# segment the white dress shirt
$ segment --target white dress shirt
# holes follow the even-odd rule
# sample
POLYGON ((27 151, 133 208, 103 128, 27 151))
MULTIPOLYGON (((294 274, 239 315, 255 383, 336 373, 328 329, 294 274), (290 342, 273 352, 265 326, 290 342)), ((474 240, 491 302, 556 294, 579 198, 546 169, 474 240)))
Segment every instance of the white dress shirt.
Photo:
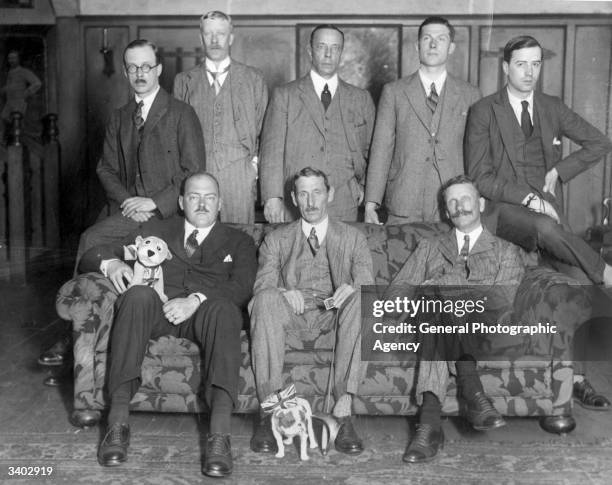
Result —
POLYGON ((471 252, 478 238, 484 230, 481 224, 479 227, 468 233, 464 233, 455 228, 455 234, 457 242, 458 250, 459 255, 464 244, 464 237, 465 235, 469 236, 469 252, 471 252))
POLYGON ((529 103, 528 110, 533 126, 533 102, 534 94, 532 90, 528 97, 524 99, 519 98, 510 92, 509 88, 507 91, 510 104, 520 126, 523 108, 522 105, 522 101, 526 101, 529 103))
POLYGON ((426 97, 429 97, 431 92, 431 86, 432 82, 435 85, 438 96, 440 96, 446 80, 447 76, 447 72, 445 69, 442 74, 435 78, 431 76, 422 69, 420 68, 418 72, 421 82, 425 90, 426 97))
POLYGON ((216 76, 220 86, 222 86, 229 72, 228 68, 231 60, 229 56, 222 60, 219 65, 218 69, 214 62, 207 58, 206 58, 205 62, 206 70, 207 77, 211 86, 212 86, 214 82, 214 78, 209 71, 214 72, 218 72, 222 73, 216 76))
POLYGON ((159 84, 156 89, 151 93, 147 94, 144 98, 135 93, 135 100, 137 104, 141 101, 143 102, 141 113, 143 120, 146 121, 148 114, 156 96, 159 91, 160 87, 159 84))
POLYGON ((329 222, 329 218, 325 216, 325 219, 317 224, 313 225, 302 219, 301 222, 302 231, 307 238, 309 238, 312 227, 314 227, 320 245, 324 241, 328 228, 329 222))
POLYGON ((332 97, 334 96, 338 86, 338 75, 334 74, 330 79, 326 79, 321 76, 313 70, 311 70, 310 74, 314 87, 315 91, 320 100, 322 93, 324 89, 325 84, 327 84, 332 97))

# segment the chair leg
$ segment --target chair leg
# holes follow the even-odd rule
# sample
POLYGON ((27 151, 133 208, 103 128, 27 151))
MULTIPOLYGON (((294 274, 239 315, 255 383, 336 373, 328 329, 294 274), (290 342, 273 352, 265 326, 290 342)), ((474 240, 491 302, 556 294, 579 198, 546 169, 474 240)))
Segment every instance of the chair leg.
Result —
POLYGON ((71 423, 75 426, 83 428, 87 428, 95 426, 100 421, 101 417, 101 412, 97 410, 73 410, 71 417, 71 423))
POLYGON ((576 422, 572 415, 568 415, 570 416, 564 415, 566 416, 544 416, 540 418, 540 425, 546 432, 564 435, 574 430, 576 426, 576 422))

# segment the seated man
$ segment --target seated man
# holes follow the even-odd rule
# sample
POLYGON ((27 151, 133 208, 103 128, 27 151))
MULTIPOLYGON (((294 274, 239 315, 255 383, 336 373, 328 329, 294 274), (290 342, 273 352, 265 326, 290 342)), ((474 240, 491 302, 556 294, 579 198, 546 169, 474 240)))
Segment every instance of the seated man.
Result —
MULTIPOLYGON (((484 200, 468 177, 461 175, 448 181, 441 189, 448 217, 455 227, 441 238, 422 241, 398 273, 386 295, 400 291, 400 286, 413 285, 494 285, 505 290, 504 298, 511 307, 514 296, 513 292, 523 277, 524 269, 518 247, 491 234, 481 223, 481 213, 484 209, 484 200)), ((442 404, 446 395, 449 371, 446 360, 433 360, 442 355, 455 364, 458 390, 467 404, 467 418, 476 430, 487 430, 502 426, 506 423, 485 394, 476 369, 476 362, 472 355, 463 352, 463 344, 449 335, 422 334, 424 340, 417 380, 416 395, 417 401, 421 406, 419 423, 416 432, 403 457, 404 462, 414 463, 427 462, 435 457, 444 440, 440 417, 442 404)))
POLYGON ((85 271, 100 271, 109 277, 121 296, 117 299, 111 337, 107 381, 111 405, 108 417, 108 428, 99 447, 98 460, 103 466, 115 466, 126 460, 130 436, 128 421, 130 401, 140 386, 141 366, 149 340, 165 335, 187 338, 200 346, 202 361, 201 370, 203 395, 210 408, 210 426, 202 471, 206 475, 216 477, 227 476, 233 471, 230 438, 230 415, 236 401, 240 361, 240 332, 243 324, 241 310, 250 298, 256 271, 255 246, 250 236, 216 221, 222 203, 216 179, 203 171, 187 178, 177 202, 185 214, 162 220, 154 219, 124 240, 122 244, 132 243, 136 235, 161 237, 167 243, 173 257, 163 263, 165 292, 169 299, 165 304, 150 286, 129 286, 133 273, 133 269, 118 258, 123 252, 123 244, 103 245, 92 248, 82 258, 81 269, 85 271))
MULTIPOLYGON (((252 357, 257 393, 260 403, 283 387, 282 374, 287 334, 299 337, 300 332, 309 329, 329 329, 337 323, 334 359, 333 387, 335 400, 333 414, 339 420, 340 428, 335 441, 335 448, 342 453, 357 454, 363 452, 363 444, 354 429, 351 418, 352 395, 356 394, 361 378, 361 320, 360 285, 373 284, 371 255, 365 237, 359 230, 328 217, 327 206, 334 198, 334 190, 323 171, 305 167, 293 177, 291 196, 301 215, 299 220, 279 228, 267 235, 259 251, 259 267, 254 288, 254 296, 250 304, 251 323, 252 357), (323 301, 333 297, 334 309, 326 310, 323 301)), ((274 452, 276 448, 270 421, 262 415, 250 444, 254 452, 274 452)))

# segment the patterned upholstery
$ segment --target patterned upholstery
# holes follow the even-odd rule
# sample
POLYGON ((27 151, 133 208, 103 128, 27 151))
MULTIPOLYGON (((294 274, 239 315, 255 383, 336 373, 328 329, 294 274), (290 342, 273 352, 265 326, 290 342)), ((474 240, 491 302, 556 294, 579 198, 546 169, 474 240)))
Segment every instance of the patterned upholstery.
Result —
MULTIPOLYGON (((507 416, 571 415, 573 367, 569 355, 569 337, 563 332, 553 337, 530 338, 516 347, 514 355, 521 356, 511 361, 479 362, 481 378, 486 391, 493 399, 498 410, 507 416)), ((74 410, 100 410, 107 406, 108 400, 104 387, 108 344, 116 294, 110 282, 100 274, 88 272, 62 285, 57 297, 57 310, 60 317, 73 322, 74 348, 74 410)), ((203 410, 203 404, 197 395, 199 384, 199 352, 196 345, 184 339, 163 337, 150 342, 142 369, 142 385, 132 402, 132 408, 137 410, 175 412, 197 412, 203 410)), ((533 265, 528 271, 516 295, 514 313, 517 321, 545 322, 554 320, 567 323, 567 329, 574 322, 585 320, 591 310, 588 300, 572 278, 533 265)), ((413 393, 415 361, 402 362, 370 362, 354 403, 355 412, 361 414, 414 414, 416 410, 413 393)), ((299 393, 309 399, 315 410, 323 411, 327 389, 333 332, 314 335, 306 341, 288 337, 285 378, 294 382, 299 393)), ((421 239, 448 230, 443 224, 410 224, 394 226, 356 224, 366 235, 373 256, 376 284, 387 285, 421 239)), ((243 331, 238 412, 254 412, 258 407, 250 364, 248 335, 243 331)), ((258 245, 274 225, 237 226, 252 236, 258 245)), ((443 407, 446 413, 455 413, 459 410, 453 380, 443 407)))

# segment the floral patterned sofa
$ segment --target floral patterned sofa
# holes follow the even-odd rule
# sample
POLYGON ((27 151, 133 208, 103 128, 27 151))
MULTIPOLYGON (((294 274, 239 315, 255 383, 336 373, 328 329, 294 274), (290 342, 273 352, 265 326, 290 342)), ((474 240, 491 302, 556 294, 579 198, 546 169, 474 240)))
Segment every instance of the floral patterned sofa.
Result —
MULTIPOLYGON (((539 416, 544 429, 557 432, 570 432, 575 426, 572 415, 572 389, 573 369, 569 354, 568 335, 562 333, 554 336, 528 340, 514 354, 522 356, 512 361, 479 362, 479 370, 486 391, 502 414, 512 416, 539 416)), ((114 303, 117 296, 110 282, 100 274, 88 272, 62 285, 57 297, 57 311, 62 318, 72 321, 74 342, 74 409, 72 420, 77 425, 88 426, 96 423, 108 402, 105 386, 105 375, 107 364, 107 347, 112 324, 114 303)), ((169 337, 163 337, 150 343, 142 368, 142 385, 130 404, 132 409, 141 411, 198 412, 203 410, 203 402, 198 398, 199 376, 199 352, 196 345, 186 340, 169 337)), ((572 323, 586 320, 590 311, 588 300, 574 281, 566 276, 538 266, 530 266, 517 292, 514 308, 515 321, 572 323)), ((417 411, 412 390, 415 379, 415 360, 403 362, 382 361, 369 363, 357 397, 354 401, 354 411, 359 414, 412 415, 417 411)), ((422 238, 434 236, 448 229, 444 224, 413 224, 384 226, 356 223, 366 235, 373 259, 376 284, 387 285, 422 238)), ((296 384, 298 393, 309 399, 315 411, 322 411, 328 380, 333 336, 331 332, 306 341, 288 341, 285 376, 296 384)), ((250 359, 247 333, 243 332, 238 413, 254 412, 258 408, 250 359)), ((258 224, 238 227, 251 235, 258 245, 273 226, 258 224)), ((453 380, 442 409, 448 414, 457 414, 459 407, 453 380)))

